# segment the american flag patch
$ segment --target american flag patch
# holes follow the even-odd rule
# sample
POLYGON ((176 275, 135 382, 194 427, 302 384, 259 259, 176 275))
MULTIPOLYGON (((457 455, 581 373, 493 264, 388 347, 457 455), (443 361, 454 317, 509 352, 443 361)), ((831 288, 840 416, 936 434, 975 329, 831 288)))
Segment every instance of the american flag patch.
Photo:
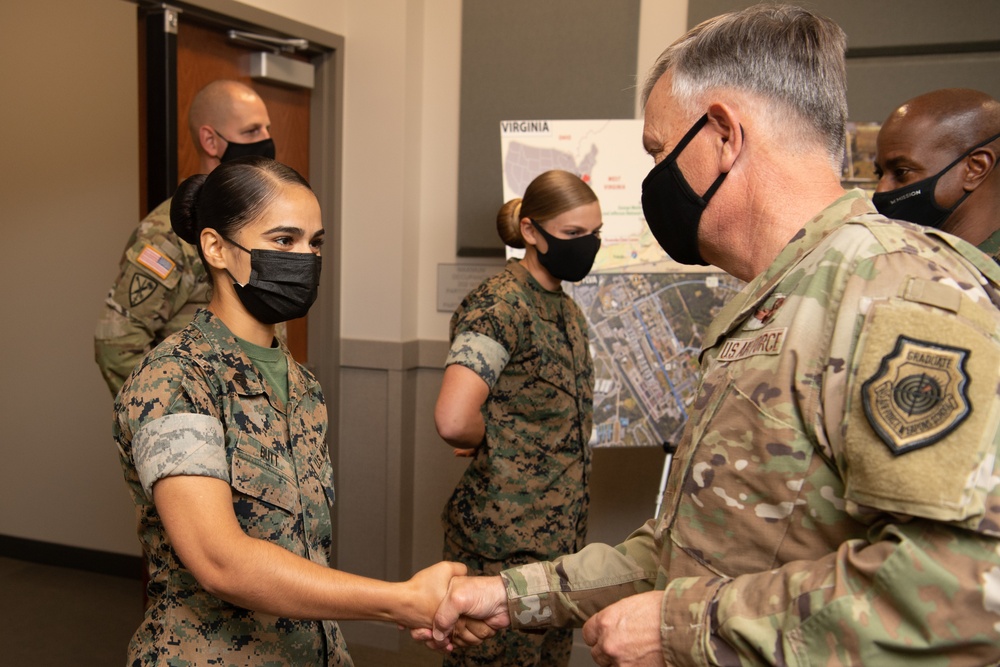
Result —
POLYGON ((171 274, 175 267, 175 263, 152 246, 146 245, 137 258, 137 262, 151 271, 162 279, 166 279, 171 274))

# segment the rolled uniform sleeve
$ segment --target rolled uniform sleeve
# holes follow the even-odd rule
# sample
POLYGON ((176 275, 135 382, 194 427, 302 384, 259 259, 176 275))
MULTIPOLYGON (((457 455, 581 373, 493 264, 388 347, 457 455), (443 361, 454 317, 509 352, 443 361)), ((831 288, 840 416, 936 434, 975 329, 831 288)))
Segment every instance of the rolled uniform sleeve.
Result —
POLYGON ((477 373, 492 389, 509 361, 522 345, 520 327, 515 325, 523 318, 512 305, 487 292, 464 302, 452 317, 450 328, 452 342, 446 362, 446 366, 457 363, 477 373))
POLYGON ((229 465, 226 456, 223 424, 216 418, 208 415, 190 414, 170 414, 144 424, 133 438, 133 457, 143 490, 148 498, 152 500, 152 486, 161 478, 177 475, 190 475, 214 477, 230 483, 229 465))
POLYGON ((502 345, 486 335, 470 331, 466 331, 456 335, 455 339, 449 351, 445 366, 457 364, 468 368, 481 377, 491 390, 511 357, 502 345))
POLYGON ((193 475, 214 477, 231 483, 231 468, 228 461, 225 430, 208 381, 202 368, 181 357, 169 355, 158 356, 154 353, 126 382, 116 402, 116 437, 121 453, 134 469, 141 492, 147 501, 152 501, 152 488, 159 479, 174 475, 193 475))
POLYGON ((625 597, 662 587, 662 572, 658 565, 659 550, 653 531, 655 520, 651 520, 616 547, 597 543, 586 546, 581 551, 546 562, 538 562, 505 570, 501 574, 508 595, 508 607, 512 626, 517 628, 581 626, 593 614, 625 597))

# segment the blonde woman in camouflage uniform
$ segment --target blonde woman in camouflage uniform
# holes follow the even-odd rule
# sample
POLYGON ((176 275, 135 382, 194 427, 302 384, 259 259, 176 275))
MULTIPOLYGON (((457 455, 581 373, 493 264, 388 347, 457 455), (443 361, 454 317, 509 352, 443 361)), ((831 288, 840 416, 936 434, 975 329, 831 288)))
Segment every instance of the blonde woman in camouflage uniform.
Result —
POLYGON ((189 325, 156 347, 129 376, 117 398, 114 432, 125 477, 138 512, 139 534, 149 569, 149 607, 129 646, 128 665, 352 665, 335 619, 373 619, 408 625, 427 623, 451 576, 466 571, 460 564, 439 564, 402 583, 385 583, 330 569, 333 474, 326 443, 327 415, 321 387, 275 338, 275 323, 304 315, 317 295, 323 229, 318 201, 304 180, 293 170, 265 157, 249 157, 223 164, 207 176, 195 176, 181 184, 172 202, 171 221, 179 237, 197 246, 214 284, 212 300, 189 325))
MULTIPOLYGON (((600 245, 601 210, 595 194, 578 176, 555 169, 541 174, 529 185, 523 198, 509 201, 500 210, 497 221, 499 236, 509 246, 526 249, 522 260, 510 259, 504 270, 472 291, 453 315, 450 329, 451 347, 435 412, 438 433, 461 454, 473 459, 444 510, 445 558, 462 562, 478 574, 496 574, 506 567, 547 559, 583 548, 586 533, 589 493, 590 454, 588 444, 592 427, 593 366, 589 350, 587 324, 578 306, 561 288, 561 280, 579 281, 589 272, 600 245)), ((568 664, 573 631, 553 628, 541 634, 502 633, 495 642, 456 652, 445 659, 445 665, 536 665, 555 666, 568 664)))

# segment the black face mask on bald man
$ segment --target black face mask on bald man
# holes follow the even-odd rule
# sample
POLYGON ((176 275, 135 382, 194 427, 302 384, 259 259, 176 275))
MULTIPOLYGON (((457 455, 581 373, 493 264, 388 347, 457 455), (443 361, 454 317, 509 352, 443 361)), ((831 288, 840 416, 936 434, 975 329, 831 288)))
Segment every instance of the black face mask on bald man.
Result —
POLYGON ((955 209, 973 192, 968 190, 949 208, 942 207, 937 202, 935 196, 936 186, 941 177, 975 150, 999 138, 999 133, 970 148, 934 175, 911 184, 889 191, 873 194, 872 201, 878 211, 888 218, 906 221, 933 228, 940 228, 955 209))
POLYGON ((270 138, 264 139, 256 142, 246 143, 235 143, 226 138, 213 128, 213 131, 228 144, 223 154, 220 158, 220 162, 225 163, 237 158, 249 156, 260 156, 275 160, 276 151, 274 141, 270 138))

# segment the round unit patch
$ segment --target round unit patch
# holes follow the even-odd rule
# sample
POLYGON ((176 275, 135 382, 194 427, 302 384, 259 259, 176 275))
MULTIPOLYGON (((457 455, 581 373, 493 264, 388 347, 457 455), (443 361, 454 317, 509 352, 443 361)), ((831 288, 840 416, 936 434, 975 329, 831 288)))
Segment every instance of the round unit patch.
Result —
POLYGON ((862 401, 865 413, 872 427, 895 456, 933 444, 955 429, 972 412, 967 393, 968 376, 965 367, 970 350, 926 342, 900 335, 892 352, 884 357, 877 372, 862 385, 862 401))

